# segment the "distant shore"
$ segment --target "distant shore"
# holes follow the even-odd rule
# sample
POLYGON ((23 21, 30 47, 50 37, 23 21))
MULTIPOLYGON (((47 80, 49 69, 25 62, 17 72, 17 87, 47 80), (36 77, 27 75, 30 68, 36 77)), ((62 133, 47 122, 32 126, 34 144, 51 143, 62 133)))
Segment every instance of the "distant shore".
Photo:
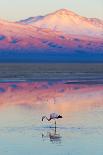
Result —
POLYGON ((96 79, 98 76, 100 79, 103 78, 103 63, 0 63, 0 80, 40 80, 55 79, 53 80, 59 79, 64 80, 62 79, 67 79, 71 80, 74 79, 83 78, 87 77, 92 79, 92 78, 96 79))

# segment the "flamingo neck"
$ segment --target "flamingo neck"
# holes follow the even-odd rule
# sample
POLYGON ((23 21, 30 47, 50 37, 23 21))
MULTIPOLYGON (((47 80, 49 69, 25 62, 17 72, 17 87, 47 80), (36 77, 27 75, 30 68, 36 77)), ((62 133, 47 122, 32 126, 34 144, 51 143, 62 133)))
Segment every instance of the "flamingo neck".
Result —
POLYGON ((45 117, 49 122, 51 119, 46 117, 45 117))

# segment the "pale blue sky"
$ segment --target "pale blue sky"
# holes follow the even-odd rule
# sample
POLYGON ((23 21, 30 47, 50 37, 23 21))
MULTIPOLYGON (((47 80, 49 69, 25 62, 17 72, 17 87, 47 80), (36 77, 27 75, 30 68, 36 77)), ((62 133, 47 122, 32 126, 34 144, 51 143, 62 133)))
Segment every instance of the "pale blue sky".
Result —
POLYGON ((17 20, 26 18, 31 16, 42 15, 46 14, 53 11, 58 10, 62 8, 66 8, 75 12, 83 16, 92 17, 96 17, 102 19, 103 19, 103 0, 0 0, 0 18, 10 20, 17 20))

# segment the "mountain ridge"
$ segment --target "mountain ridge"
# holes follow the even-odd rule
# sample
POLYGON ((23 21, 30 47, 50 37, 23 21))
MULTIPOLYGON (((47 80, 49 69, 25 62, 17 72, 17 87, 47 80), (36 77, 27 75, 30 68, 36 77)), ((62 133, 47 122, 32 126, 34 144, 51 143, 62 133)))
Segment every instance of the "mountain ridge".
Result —
POLYGON ((23 22, 25 21, 17 22, 12 22, 1 20, 0 21, 0 61, 3 60, 9 59, 11 61, 28 59, 36 61, 42 61, 43 59, 43 62, 48 61, 69 61, 73 60, 76 61, 76 60, 80 61, 91 60, 91 61, 96 60, 103 60, 103 34, 101 26, 102 26, 102 21, 100 21, 94 18, 94 19, 89 18, 89 24, 85 25, 85 20, 87 20, 87 18, 85 17, 79 16, 71 11, 67 12, 69 11, 63 9, 62 10, 58 10, 45 16, 40 16, 35 18, 31 17, 27 20, 25 24, 23 22), (67 32, 63 26, 65 26, 64 19, 67 24, 66 27, 67 25, 68 34, 67 32), (41 20, 43 24, 46 19, 45 25, 46 23, 47 25, 45 26, 41 26, 41 20), (59 28, 54 25, 57 24, 64 29, 57 29, 59 28), (69 23, 67 20, 68 14, 69 14, 71 18, 70 17, 69 23), (53 26, 54 27, 50 27, 49 28, 48 23, 51 24, 52 22, 53 26), (68 22, 69 24, 73 23, 75 26, 72 25, 68 26, 68 22), (88 32, 86 28, 89 27, 90 31, 88 32), (89 25, 96 25, 95 28, 89 25), (72 27, 72 31, 76 32, 75 33, 71 33, 71 29, 72 27), (63 23, 61 24, 57 20, 57 19, 63 23), (34 23, 30 23, 29 21, 32 21, 32 19, 34 23), (77 23, 75 22, 80 23, 79 25, 75 24, 77 23), (93 30, 92 35, 90 34, 91 30, 92 32, 93 30), (81 20, 84 21, 84 22, 79 21, 81 20), (63 17, 63 22, 62 20, 63 17))
POLYGON ((31 19, 31 18, 24 20, 19 23, 24 24, 28 24, 34 26, 36 26, 42 28, 48 28, 55 31, 59 31, 70 34, 75 34, 84 35, 93 36, 102 37, 103 39, 103 21, 99 19, 93 18, 87 18, 79 15, 73 12, 66 9, 61 9, 49 14, 48 14, 44 16, 38 16, 31 19))

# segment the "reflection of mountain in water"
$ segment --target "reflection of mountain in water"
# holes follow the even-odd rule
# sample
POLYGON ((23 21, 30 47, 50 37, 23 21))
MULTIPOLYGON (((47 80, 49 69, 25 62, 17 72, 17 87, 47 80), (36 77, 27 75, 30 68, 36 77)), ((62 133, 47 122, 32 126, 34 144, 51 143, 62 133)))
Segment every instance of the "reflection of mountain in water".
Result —
POLYGON ((47 132, 46 136, 43 132, 42 136, 43 140, 49 139, 51 141, 49 142, 56 143, 61 143, 62 141, 62 137, 58 132, 57 134, 56 127, 53 131, 49 132, 47 132))

